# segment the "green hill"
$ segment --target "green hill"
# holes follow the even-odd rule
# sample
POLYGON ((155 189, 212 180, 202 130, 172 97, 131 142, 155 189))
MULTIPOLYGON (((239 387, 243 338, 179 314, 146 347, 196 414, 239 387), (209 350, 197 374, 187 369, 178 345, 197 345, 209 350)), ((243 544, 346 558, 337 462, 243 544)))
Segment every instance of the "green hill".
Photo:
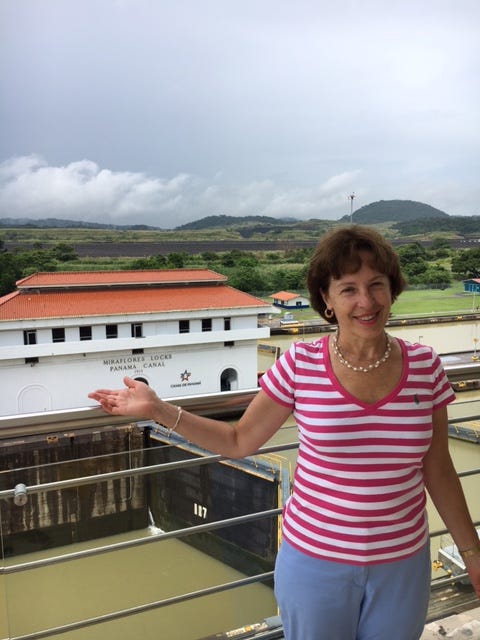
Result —
POLYGON ((391 229, 397 232, 402 236, 414 235, 430 233, 434 230, 436 233, 443 232, 454 235, 467 236, 469 235, 478 237, 480 226, 480 216, 451 216, 444 218, 436 218, 433 226, 432 219, 425 218, 423 219, 401 221, 391 225, 391 229))
MULTIPOLYGON (((364 206, 353 212, 352 221, 361 224, 378 224, 388 222, 401 222, 429 218, 449 218, 448 214, 427 204, 408 200, 382 200, 364 206)), ((346 215, 339 221, 346 222, 350 221, 350 216, 346 215)))
POLYGON ((248 225, 271 225, 275 226, 282 225, 288 225, 296 222, 296 218, 277 218, 266 216, 254 215, 240 216, 218 215, 211 215, 180 226, 176 227, 177 230, 200 230, 214 228, 220 228, 225 229, 234 226, 236 227, 248 225))
MULTIPOLYGON (((210 229, 226 229, 234 227, 245 237, 257 233, 279 232, 288 228, 299 230, 305 229, 309 226, 316 229, 320 220, 300 220, 293 217, 279 218, 257 215, 238 216, 222 215, 211 215, 177 227, 176 230, 189 231, 196 231, 210 229)), ((448 214, 427 204, 408 200, 390 200, 371 203, 360 208, 353 212, 352 221, 361 224, 401 223, 416 220, 436 218, 450 219, 448 214)), ((350 216, 346 215, 338 221, 350 223, 350 216)), ((323 221, 326 225, 329 221, 323 221)))
POLYGON ((83 229, 101 229, 124 230, 157 230, 160 228, 142 224, 126 225, 119 225, 103 223, 87 222, 75 220, 70 220, 54 218, 43 218, 39 219, 23 218, 0 218, 0 228, 22 228, 22 227, 39 229, 48 228, 83 229))

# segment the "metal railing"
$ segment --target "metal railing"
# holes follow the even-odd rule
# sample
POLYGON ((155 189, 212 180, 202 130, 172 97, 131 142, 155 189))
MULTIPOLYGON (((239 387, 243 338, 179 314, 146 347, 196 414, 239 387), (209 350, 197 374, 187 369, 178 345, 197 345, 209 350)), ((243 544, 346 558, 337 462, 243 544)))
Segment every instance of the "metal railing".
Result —
MULTIPOLYGON (((0 566, 0 577, 62 563, 173 539, 181 539, 191 535, 262 519, 278 517, 282 511, 281 507, 166 532, 155 533, 148 537, 137 537, 133 539, 35 560, 0 566)), ((234 589, 255 583, 263 583, 271 581, 273 577, 273 570, 232 581, 96 616, 55 627, 44 629, 23 635, 12 637, 11 640, 34 640, 45 638, 131 616, 234 589)), ((206 455, 184 460, 139 467, 39 484, 26 487, 26 495, 30 496, 49 491, 58 491, 128 477, 142 476, 217 463, 229 459, 218 455, 206 455)), ((107 424, 123 425, 132 423, 124 418, 113 418, 96 409, 89 409, 70 412, 56 412, 50 421, 45 414, 22 416, 16 421, 9 419, 9 424, 3 434, 33 434, 36 424, 42 434, 54 430, 64 431, 74 427, 78 429, 107 424)), ((283 444, 263 447, 255 454, 262 455, 298 449, 298 442, 283 444)), ((0 500, 14 500, 19 488, 14 487, 0 492, 0 500)), ((447 577, 435 580, 435 586, 441 586, 458 581, 465 576, 447 577)), ((464 471, 458 474, 461 478, 480 474, 480 468, 464 471)), ((432 538, 448 533, 446 529, 429 532, 432 538)), ((459 418, 458 422, 464 423, 467 419, 459 418)), ((149 423, 138 423, 146 427, 149 423)), ((470 419, 478 419, 477 415, 470 419)))
MULTIPOLYGON (((83 559, 174 539, 181 540, 198 533, 204 533, 268 518, 278 518, 281 512, 280 507, 165 532, 155 533, 105 545, 98 545, 86 549, 63 553, 45 558, 6 564, 0 567, 0 576, 8 576, 83 559)), ((75 432, 110 425, 129 425, 133 421, 123 418, 114 418, 95 408, 88 408, 63 412, 58 411, 47 414, 34 414, 0 418, 1 439, 22 438, 37 434, 75 432)), ((146 603, 73 622, 12 637, 11 640, 31 640, 50 637, 162 608, 258 583, 264 583, 272 580, 274 571, 267 571, 255 575, 146 603)), ((227 461, 226 457, 214 454, 177 461, 125 469, 20 487, 23 495, 21 505, 34 495, 54 491, 62 491, 103 482, 177 471, 227 461)), ((222 412, 224 403, 228 405, 227 410, 240 410, 235 394, 222 394, 221 402, 214 403, 215 411, 222 412)), ((268 446, 261 449, 257 455, 269 454, 298 448, 298 443, 268 446)), ((0 500, 15 500, 18 496, 19 486, 0 491, 0 500)), ((200 413, 206 411, 203 398, 189 401, 200 413)), ((139 422, 139 427, 149 427, 151 423, 139 422)), ((245 394, 241 393, 240 404, 244 402, 245 394)))

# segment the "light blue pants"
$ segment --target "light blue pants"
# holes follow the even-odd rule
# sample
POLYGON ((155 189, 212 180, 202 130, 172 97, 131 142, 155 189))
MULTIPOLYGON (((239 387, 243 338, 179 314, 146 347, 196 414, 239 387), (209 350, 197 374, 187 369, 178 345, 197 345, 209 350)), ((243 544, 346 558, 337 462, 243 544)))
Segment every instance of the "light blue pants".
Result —
POLYGON ((429 544, 411 557, 398 561, 368 566, 359 566, 321 560, 305 555, 283 540, 278 553, 275 569, 275 594, 283 625, 285 640, 418 640, 423 632, 430 594, 431 566, 429 544))

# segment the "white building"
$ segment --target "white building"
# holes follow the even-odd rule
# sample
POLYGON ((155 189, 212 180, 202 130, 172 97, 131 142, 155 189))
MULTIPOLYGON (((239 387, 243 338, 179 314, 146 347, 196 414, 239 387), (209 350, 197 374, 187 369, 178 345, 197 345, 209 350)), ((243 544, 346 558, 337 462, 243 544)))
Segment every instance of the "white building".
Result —
POLYGON ((269 297, 273 299, 273 304, 278 307, 281 307, 287 309, 297 309, 306 308, 310 306, 309 298, 298 294, 284 291, 280 291, 270 295, 269 297))
POLYGON ((271 312, 271 306, 259 299, 226 285, 226 277, 206 269, 179 269, 175 270, 40 273, 19 280, 16 291, 0 298, 0 415, 5 415, 81 407, 93 404, 87 397, 88 392, 97 388, 119 388, 125 375, 145 381, 163 397, 216 393, 222 390, 251 389, 257 387, 257 340, 269 336, 269 328, 258 328, 258 315, 271 312))

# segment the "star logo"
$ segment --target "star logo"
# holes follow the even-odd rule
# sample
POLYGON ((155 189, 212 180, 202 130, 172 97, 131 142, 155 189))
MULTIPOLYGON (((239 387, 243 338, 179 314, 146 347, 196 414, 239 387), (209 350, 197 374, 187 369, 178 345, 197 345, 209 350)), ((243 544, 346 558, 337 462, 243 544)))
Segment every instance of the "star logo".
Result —
POLYGON ((191 372, 189 372, 186 370, 180 374, 181 382, 188 382, 189 379, 191 375, 191 372))

